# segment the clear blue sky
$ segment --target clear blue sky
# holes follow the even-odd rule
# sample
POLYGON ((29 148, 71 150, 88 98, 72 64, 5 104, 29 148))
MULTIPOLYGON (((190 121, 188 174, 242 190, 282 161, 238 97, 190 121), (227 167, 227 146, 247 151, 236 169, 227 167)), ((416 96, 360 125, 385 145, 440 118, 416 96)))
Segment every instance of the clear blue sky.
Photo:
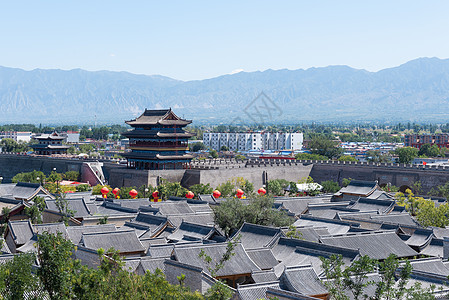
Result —
POLYGON ((142 74, 159 74, 183 80, 211 78, 238 70, 251 71, 271 69, 294 69, 344 64, 373 71, 398 65, 419 57, 449 58, 449 1, 360 1, 320 1, 316 0, 302 1, 211 1, 113 1, 78 0, 74 1, 49 0, 11 1, 0 1, 0 65, 28 69, 45 68, 127 71, 142 74))

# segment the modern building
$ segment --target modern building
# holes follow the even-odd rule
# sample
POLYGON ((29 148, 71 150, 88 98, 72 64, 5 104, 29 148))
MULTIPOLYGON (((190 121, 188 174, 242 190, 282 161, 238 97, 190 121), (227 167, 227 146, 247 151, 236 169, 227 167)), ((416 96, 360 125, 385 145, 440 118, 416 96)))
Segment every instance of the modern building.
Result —
POLYGON ((219 150, 224 146, 233 151, 267 150, 301 150, 303 146, 303 133, 274 133, 266 132, 244 133, 213 133, 207 132, 203 134, 203 143, 208 147, 215 150, 219 150))
POLYGON ((415 134, 405 135, 404 140, 404 145, 407 147, 414 147, 419 149, 421 146, 425 144, 436 145, 440 148, 449 148, 449 134, 445 134, 441 133, 443 134, 425 134, 421 135, 415 134))
POLYGON ((27 132, 9 131, 3 131, 1 132, 0 133, 0 140, 4 138, 9 138, 14 140, 17 142, 30 142, 32 137, 32 133, 31 132, 27 132))
POLYGON ((65 154, 66 154, 69 146, 61 144, 65 138, 65 137, 59 134, 56 131, 50 134, 44 134, 34 137, 33 139, 37 140, 38 144, 30 145, 34 150, 36 154, 41 155, 65 154))
POLYGON ((67 131, 67 132, 60 134, 65 137, 65 142, 68 143, 72 144, 76 144, 80 142, 80 133, 76 131, 67 131))
POLYGON ((126 123, 135 129, 122 134, 129 139, 129 148, 131 151, 124 154, 127 159, 128 168, 157 170, 160 169, 179 169, 188 168, 193 157, 186 153, 188 149, 188 139, 194 135, 187 132, 182 129, 193 121, 179 118, 171 109, 166 109, 162 110, 147 110, 140 116, 134 120, 126 121, 126 123))

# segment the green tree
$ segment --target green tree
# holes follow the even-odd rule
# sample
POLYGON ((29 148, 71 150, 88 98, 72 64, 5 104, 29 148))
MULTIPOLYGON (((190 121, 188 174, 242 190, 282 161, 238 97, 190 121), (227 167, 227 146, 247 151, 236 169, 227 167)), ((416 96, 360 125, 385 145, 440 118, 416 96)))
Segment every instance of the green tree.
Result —
POLYGON ((40 171, 33 170, 32 172, 25 172, 16 174, 12 179, 12 183, 22 182, 37 183, 41 183, 45 181, 46 177, 44 173, 40 171))
POLYGON ((229 148, 227 146, 223 145, 220 149, 220 151, 229 151, 229 148))
POLYGON ((436 157, 441 155, 440 149, 439 148, 436 144, 432 145, 428 144, 425 144, 421 146, 418 152, 419 157, 420 156, 427 157, 436 157))
POLYGON ((414 158, 416 158, 418 155, 418 150, 417 148, 409 147, 402 147, 404 148, 399 148, 395 150, 395 154, 398 155, 399 161, 399 163, 404 163, 408 164, 412 162, 414 158))
POLYGON ((343 155, 339 157, 338 160, 338 161, 351 162, 355 162, 359 161, 354 157, 349 155, 343 155))
POLYGON ((159 193, 160 198, 163 200, 167 200, 170 196, 179 197, 185 197, 185 196, 188 191, 186 188, 182 187, 180 183, 178 182, 166 182, 163 184, 158 186, 157 189, 159 193))
POLYGON ((197 152, 201 150, 205 150, 206 148, 206 146, 201 142, 194 142, 196 143, 189 144, 189 151, 192 152, 197 152))
POLYGON ((68 222, 71 217, 73 217, 76 212, 76 211, 71 210, 69 207, 69 202, 66 198, 66 194, 60 194, 56 196, 55 203, 61 216, 61 221, 65 223, 66 226, 68 226, 68 222))
POLYGON ((343 178, 342 181, 342 185, 343 187, 347 187, 353 179, 351 178, 343 178))
POLYGON ((320 183, 323 188, 323 191, 327 193, 335 193, 339 191, 340 189, 340 187, 338 183, 334 181, 330 180, 328 180, 320 183))
POLYGON ((198 195, 203 194, 212 194, 213 190, 213 189, 208 182, 207 184, 197 184, 190 186, 189 190, 193 192, 195 195, 195 197, 198 197, 198 195))
POLYGON ((387 154, 384 154, 377 150, 368 150, 366 153, 366 157, 369 162, 378 163, 386 163, 391 162, 391 156, 387 154))
POLYGON ((38 224, 42 223, 42 212, 45 210, 46 206, 45 200, 43 197, 35 196, 32 201, 34 203, 30 206, 26 206, 24 210, 25 210, 25 213, 30 219, 33 224, 38 224))
POLYGON ((276 196, 280 196, 284 195, 284 189, 281 183, 278 179, 273 179, 275 180, 271 180, 267 181, 266 185, 266 189, 268 194, 276 196))
POLYGON ((444 197, 447 199, 449 198, 449 182, 446 182, 444 185, 440 185, 433 188, 431 190, 429 193, 429 195, 444 197))
POLYGON ((226 180, 228 181, 224 182, 217 187, 216 189, 220 191, 223 198, 229 197, 233 195, 233 192, 235 188, 234 184, 232 180, 226 180))
POLYGON ((15 255, 13 259, 2 264, 0 264, 0 295, 2 295, 2 299, 9 299, 13 300, 20 299, 28 299, 27 295, 33 294, 40 289, 39 285, 39 281, 36 275, 32 271, 35 258, 34 253, 24 253, 22 254, 15 255))
POLYGON ((300 160, 328 160, 329 158, 325 156, 317 154, 305 153, 299 153, 295 155, 295 159, 300 160))
POLYGON ((339 148, 339 143, 336 141, 332 140, 332 139, 322 135, 317 135, 313 137, 309 143, 309 147, 313 154, 316 154, 328 157, 330 159, 334 158, 335 157, 339 157, 343 151, 343 149, 339 148))
POLYGON ((78 181, 79 179, 80 173, 77 171, 68 171, 63 175, 64 179, 71 181, 78 181))
POLYGON ((211 157, 215 159, 218 158, 218 154, 216 150, 210 150, 209 154, 210 154, 211 157))
POLYGON ((37 250, 37 254, 40 264, 38 271, 39 278, 49 295, 50 299, 70 299, 72 294, 72 285, 71 285, 73 276, 74 262, 71 258, 74 247, 72 243, 64 238, 61 233, 54 235, 47 232, 44 232, 38 236, 37 250))
POLYGON ((274 199, 268 196, 256 196, 256 197, 248 201, 248 203, 243 203, 240 199, 234 198, 228 199, 220 203, 220 205, 213 207, 215 223, 225 232, 226 236, 232 235, 237 229, 241 227, 244 222, 255 224, 270 226, 288 226, 293 223, 293 219, 288 216, 285 211, 281 211, 273 209, 274 199))

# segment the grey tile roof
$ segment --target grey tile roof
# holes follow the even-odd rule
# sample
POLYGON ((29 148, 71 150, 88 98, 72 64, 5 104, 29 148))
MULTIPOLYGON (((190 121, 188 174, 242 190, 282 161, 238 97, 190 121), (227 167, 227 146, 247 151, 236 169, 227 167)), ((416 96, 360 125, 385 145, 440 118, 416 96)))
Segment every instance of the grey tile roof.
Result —
MULTIPOLYGON (((319 237, 324 235, 328 235, 330 234, 326 227, 320 227, 304 226, 302 227, 297 227, 297 231, 299 231, 301 238, 307 241, 319 242, 319 237)), ((284 234, 290 230, 287 228, 283 230, 284 234)))
POLYGON ((312 264, 315 270, 318 274, 322 273, 320 257, 329 257, 332 255, 342 255, 345 265, 349 265, 353 260, 357 258, 360 254, 358 250, 344 248, 313 242, 290 238, 281 237, 277 243, 272 249, 272 251, 277 260, 282 262, 274 268, 276 275, 280 276, 284 270, 284 266, 294 266, 312 264))
POLYGON ((279 282, 275 281, 276 282, 267 282, 251 284, 241 285, 238 286, 237 291, 240 300, 254 300, 265 299, 266 297, 266 293, 268 288, 271 288, 280 289, 279 282))
POLYGON ((274 281, 278 281, 278 279, 273 270, 264 270, 262 271, 256 271, 252 272, 251 276, 255 282, 256 283, 270 282, 274 281))
POLYGON ((266 292, 266 295, 267 299, 271 299, 296 300, 317 300, 321 298, 318 298, 312 297, 296 293, 279 289, 273 288, 268 288, 266 292))
POLYGON ((25 244, 28 241, 34 236, 33 228, 30 221, 28 220, 24 220, 22 221, 9 221, 8 223, 8 227, 11 233, 13 239, 16 246, 25 244))
POLYGON ((198 195, 199 200, 212 204, 215 204, 216 202, 215 197, 214 199, 213 195, 205 194, 207 195, 203 194, 199 194, 201 195, 198 195))
POLYGON ((134 230, 128 230, 126 231, 117 231, 94 233, 84 233, 82 236, 82 242, 85 247, 96 250, 100 248, 107 250, 113 248, 123 253, 138 252, 142 252, 142 253, 146 250, 138 239, 136 234, 134 230))
POLYGON ((13 254, 3 254, 1 255, 0 256, 0 265, 12 260, 13 260, 14 256, 13 254))
POLYGON ((213 226, 214 224, 214 217, 213 213, 192 213, 188 214, 179 214, 167 215, 167 216, 169 220, 175 227, 179 227, 183 221, 195 223, 205 225, 213 226))
POLYGON ((375 181, 370 181, 352 180, 348 186, 346 187, 341 188, 339 192, 337 193, 346 194, 353 194, 363 196, 367 196, 371 194, 376 190, 377 186, 377 182, 375 181))
POLYGON ((183 240, 199 240, 211 238, 214 233, 217 233, 213 226, 208 226, 199 224, 191 223, 183 221, 179 227, 170 235, 167 236, 167 239, 176 242, 183 240))
POLYGON ((394 231, 377 231, 375 232, 351 233, 352 234, 329 236, 320 238, 321 242, 325 244, 337 246, 350 249, 359 249, 362 255, 367 255, 372 258, 377 259, 386 259, 391 254, 395 254, 398 258, 407 257, 411 257, 417 255, 417 252, 404 243, 394 231))
POLYGON ((278 237, 282 235, 282 230, 279 228, 265 226, 248 223, 244 223, 238 231, 234 234, 233 238, 237 238, 240 237, 240 241, 246 250, 252 249, 256 249, 264 247, 268 247, 274 243, 278 237))
POLYGON ((294 226, 299 227, 305 226, 322 227, 326 227, 330 234, 340 234, 348 232, 351 226, 358 227, 359 223, 354 222, 342 221, 335 219, 329 219, 310 216, 306 215, 302 215, 294 224, 294 226))
POLYGON ((445 237, 449 237, 449 228, 441 228, 435 227, 434 229, 433 227, 433 232, 436 238, 441 239, 443 239, 445 237))
MULTIPOLYGON (((211 266, 214 266, 222 258, 226 251, 227 243, 217 243, 215 244, 211 244, 179 246, 175 246, 174 253, 177 261, 195 266, 200 267, 207 272, 209 265, 205 262, 203 258, 199 257, 200 251, 202 250, 212 259, 211 266)), ((252 273, 253 271, 260 270, 254 262, 249 257, 240 243, 235 246, 233 257, 224 263, 224 267, 217 272, 217 276, 225 276, 243 274, 252 273)))
POLYGON ((147 256, 151 256, 153 258, 167 258, 171 257, 174 249, 174 244, 157 244, 155 245, 150 245, 150 247, 148 249, 147 256))
POLYGON ((328 198, 316 197, 297 197, 293 198, 276 198, 275 203, 279 203, 286 209, 291 213, 297 216, 298 215, 303 214, 307 209, 309 204, 312 203, 324 203, 329 200, 328 198))
POLYGON ((12 195, 15 199, 30 200, 35 196, 41 194, 50 196, 50 193, 47 191, 39 184, 30 183, 18 182, 14 187, 12 191, 12 195))
POLYGON ((449 266, 443 262, 444 261, 440 258, 424 258, 422 259, 410 260, 410 262, 413 268, 413 272, 417 273, 419 272, 423 274, 436 275, 447 277, 449 276, 449 266))
POLYGON ((159 212, 163 215, 183 214, 187 214, 194 213, 194 212, 187 203, 188 202, 176 201, 166 201, 162 202, 159 202, 151 203, 151 207, 159 209, 159 212))
POLYGON ((264 248, 260 248, 262 249, 258 249, 246 250, 246 251, 248 255, 252 260, 260 269, 265 270, 271 269, 279 263, 277 259, 274 256, 271 250, 272 249, 264 248))
POLYGON ((406 212, 402 213, 391 212, 391 213, 383 215, 378 214, 378 212, 371 212, 349 213, 343 213, 338 213, 338 217, 343 220, 363 221, 368 220, 372 222, 381 223, 395 224, 411 226, 419 226, 419 225, 410 214, 406 212))
POLYGON ((11 252, 9 248, 8 247, 7 243, 5 242, 4 238, 0 238, 1 250, 0 248, 1 254, 10 254, 11 252))
POLYGON ((211 213, 213 212, 209 205, 207 204, 192 204, 188 203, 189 207, 194 211, 194 213, 202 212, 206 212, 211 213))
POLYGON ((125 223, 126 226, 133 228, 138 232, 138 236, 141 237, 145 234, 145 236, 152 237, 156 233, 162 230, 167 225, 172 225, 168 221, 167 217, 163 216, 154 215, 150 213, 139 212, 135 219, 125 223))
POLYGON ((439 239, 433 238, 428 246, 422 249, 421 248, 420 254, 426 255, 434 257, 443 257, 443 239, 439 239))
POLYGON ((166 258, 153 258, 149 259, 147 258, 143 258, 140 260, 140 264, 139 268, 143 268, 141 269, 145 272, 149 272, 153 273, 157 270, 155 269, 159 269, 164 272, 165 272, 165 267, 164 260, 165 262, 166 258))
POLYGON ((280 278, 279 277, 281 288, 283 289, 294 292, 310 296, 320 295, 327 294, 328 292, 325 286, 321 282, 311 264, 302 266, 286 267, 280 278))
MULTIPOLYGON (((79 198, 77 199, 71 199, 67 201, 68 205, 68 209, 72 210, 74 213, 74 217, 76 218, 80 218, 85 217, 90 215, 90 211, 86 203, 83 198, 79 198)), ((59 212, 59 208, 58 210, 56 203, 56 200, 47 200, 46 203, 46 209, 57 212, 59 212)))
POLYGON ((66 227, 64 223, 47 223, 45 224, 39 224, 33 225, 33 229, 36 234, 41 234, 44 232, 51 233, 49 234, 54 234, 61 233, 64 238, 69 239, 68 233, 66 229, 66 227))
POLYGON ((405 243, 410 246, 414 248, 415 250, 419 251, 423 249, 428 246, 433 238, 434 237, 433 230, 425 229, 416 229, 413 234, 405 243))
POLYGON ((69 238, 72 242, 74 245, 78 245, 81 241, 83 233, 107 232, 108 232, 117 230, 114 224, 105 224, 103 225, 99 225, 77 226, 69 226, 66 228, 69 238))
POLYGON ((375 199, 363 198, 362 197, 357 200, 349 205, 348 208, 355 210, 362 211, 378 211, 380 215, 381 214, 385 214, 388 213, 393 209, 395 205, 395 201, 393 200, 379 200, 375 199))

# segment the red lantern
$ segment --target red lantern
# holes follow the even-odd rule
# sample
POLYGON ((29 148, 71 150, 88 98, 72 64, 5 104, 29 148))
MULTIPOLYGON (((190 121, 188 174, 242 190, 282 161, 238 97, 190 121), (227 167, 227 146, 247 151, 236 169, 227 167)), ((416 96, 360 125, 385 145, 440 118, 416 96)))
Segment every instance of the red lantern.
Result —
POLYGON ((261 195, 261 196, 266 194, 266 190, 264 188, 260 188, 259 190, 258 188, 258 194, 261 195))
POLYGON ((158 195, 159 197, 159 193, 157 190, 152 193, 153 199, 154 202, 158 202, 159 198, 158 195))
POLYGON ((217 190, 213 191, 213 196, 216 200, 217 199, 221 196, 221 192, 217 190))
POLYGON ((112 191, 112 193, 116 196, 114 197, 118 198, 120 193, 120 189, 118 188, 114 188, 112 191))
POLYGON ((102 192, 103 198, 106 198, 108 193, 109 193, 109 189, 105 186, 100 190, 101 194, 102 192))
POLYGON ((423 161, 423 164, 424 166, 428 164, 427 163, 426 161, 423 161))
POLYGON ((194 195, 194 193, 190 191, 188 191, 185 196, 185 197, 189 199, 193 199, 194 195))
POLYGON ((135 199, 138 194, 138 192, 134 189, 132 189, 129 193, 129 195, 133 198, 131 199, 135 199))
POLYGON ((237 188, 236 193, 237 198, 241 199, 244 193, 243 190, 239 189, 238 190, 237 188))

